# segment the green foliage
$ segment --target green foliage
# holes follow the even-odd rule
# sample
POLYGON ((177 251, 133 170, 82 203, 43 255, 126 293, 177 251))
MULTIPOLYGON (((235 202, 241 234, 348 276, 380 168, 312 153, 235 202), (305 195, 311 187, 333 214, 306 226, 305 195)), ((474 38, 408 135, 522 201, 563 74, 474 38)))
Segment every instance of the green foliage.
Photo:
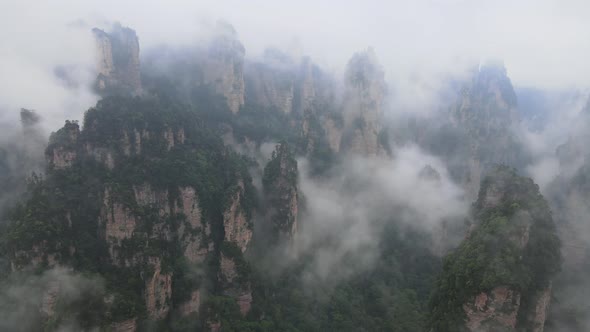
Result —
MULTIPOLYGON (((408 229, 397 228, 395 222, 391 221, 376 241, 380 243, 376 265, 365 271, 357 273, 343 280, 338 280, 337 274, 333 276, 338 282, 310 281, 307 277, 315 267, 312 258, 316 248, 312 248, 306 255, 274 277, 268 274, 266 266, 259 266, 253 269, 254 302, 250 315, 245 319, 260 318, 249 326, 256 326, 256 331, 425 331, 426 306, 434 279, 440 268, 440 260, 430 252, 431 240, 422 233, 408 229)), ((355 269, 356 260, 352 259, 341 268, 355 269)))
POLYGON ((279 181, 283 182, 288 186, 293 187, 297 185, 298 172, 297 167, 297 162, 291 149, 286 142, 281 142, 272 153, 270 161, 267 164, 264 169, 263 185, 266 190, 272 190, 277 186, 279 181))
POLYGON ((232 242, 225 241, 221 243, 220 252, 226 257, 232 260, 235 264, 236 269, 238 277, 237 278, 237 283, 247 283, 249 279, 251 273, 251 269, 249 264, 246 260, 240 249, 236 244, 232 242))
MULTIPOLYGON (((166 192, 169 205, 177 204, 179 189, 190 186, 196 189, 202 216, 212 227, 214 240, 222 236, 222 215, 232 198, 239 180, 244 184, 241 200, 241 206, 249 218, 256 204, 256 195, 248 171, 248 160, 225 148, 218 135, 207 128, 193 109, 173 103, 165 98, 135 98, 109 97, 102 100, 85 114, 84 131, 78 132, 78 125, 70 122, 52 136, 51 148, 69 148, 78 155, 72 166, 66 169, 48 169, 46 179, 35 178, 30 187, 27 200, 15 208, 10 217, 11 221, 2 239, 2 250, 10 253, 14 259, 20 250, 27 254, 19 256, 25 266, 36 255, 54 255, 60 263, 74 267, 77 271, 98 273, 105 278, 107 291, 113 297, 104 303, 103 316, 88 321, 105 323, 146 316, 144 291, 146 279, 154 272, 146 257, 159 257, 163 273, 173 273, 173 303, 179 304, 186 300, 191 291, 200 287, 202 276, 182 258, 181 243, 174 237, 170 238, 154 230, 157 226, 174 233, 187 217, 182 214, 171 213, 161 214, 163 206, 155 205, 140 206, 135 200, 134 187, 147 184, 157 192, 166 192), (105 190, 109 190, 110 198, 105 204, 118 203, 138 221, 132 236, 114 246, 119 258, 136 262, 128 268, 113 264, 104 235, 104 223, 100 223, 105 190), (111 153, 115 162, 112 170, 94 156, 93 150, 111 153), (168 138, 173 138, 174 146, 168 146, 168 138)), ((48 328, 57 324, 57 320, 49 323, 48 328)))
POLYGON ((288 232, 296 221, 296 217, 293 212, 293 202, 298 203, 298 190, 297 185, 298 175, 297 162, 292 151, 287 143, 281 142, 272 153, 272 157, 265 167, 262 181, 265 194, 268 204, 276 210, 271 217, 271 222, 273 229, 273 233, 278 236, 282 233, 288 232))
POLYGON ((559 271, 561 261, 559 240, 556 234, 549 207, 539 192, 538 186, 530 179, 517 176, 514 170, 504 166, 499 166, 482 182, 479 197, 474 206, 474 214, 478 221, 477 227, 461 245, 452 253, 445 257, 443 271, 436 283, 436 288, 431 299, 431 326, 437 331, 455 331, 462 326, 465 315, 461 306, 471 298, 481 292, 487 292, 497 286, 506 286, 521 292, 523 300, 535 292, 547 286, 552 276, 559 271), (525 247, 521 247, 521 238, 530 226, 528 240, 525 247))

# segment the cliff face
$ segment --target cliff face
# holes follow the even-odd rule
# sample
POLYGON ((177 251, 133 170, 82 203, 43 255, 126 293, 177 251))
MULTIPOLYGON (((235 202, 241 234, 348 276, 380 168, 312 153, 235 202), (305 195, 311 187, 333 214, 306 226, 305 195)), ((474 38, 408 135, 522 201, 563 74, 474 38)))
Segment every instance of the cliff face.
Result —
POLYGON ((64 127, 57 132, 52 134, 50 140, 50 144, 46 150, 46 160, 49 167, 53 169, 62 170, 71 167, 76 160, 78 155, 78 140, 80 133, 78 122, 70 122, 68 121, 64 127))
MULTIPOLYGON (((227 281, 220 295, 229 296, 247 314, 252 298, 249 283, 244 281, 241 272, 247 264, 242 255, 252 238, 251 211, 251 179, 243 170, 240 157, 227 153, 221 140, 200 127, 194 113, 150 100, 111 97, 103 100, 86 113, 83 131, 72 121, 52 135, 46 154, 48 162, 47 179, 35 183, 35 196, 16 218, 11 230, 11 264, 14 271, 32 266, 40 269, 58 266, 72 266, 82 272, 98 270, 107 283, 109 291, 102 301, 105 311, 114 310, 118 315, 104 317, 102 322, 119 331, 136 331, 143 319, 161 321, 173 314, 181 318, 199 314, 204 294, 211 292, 203 285, 227 281), (218 269, 209 268, 205 261, 219 257, 218 269), (47 224, 35 223, 38 218, 45 220, 47 224), (196 276, 194 270, 207 271, 196 276), (52 225, 47 232, 44 225, 52 225)), ((52 318, 51 305, 45 305, 48 319, 52 318)), ((53 302, 60 300, 53 295, 53 302)))
POLYGON ((537 186, 529 179, 518 177, 514 171, 506 167, 497 167, 482 182, 478 199, 474 206, 475 223, 467 237, 456 251, 447 256, 442 274, 437 282, 437 289, 432 301, 432 324, 436 331, 542 331, 548 309, 553 276, 559 271, 561 261, 560 244, 548 205, 540 194, 537 186))
POLYGON ((141 93, 140 59, 139 61, 139 42, 135 31, 127 27, 123 27, 119 24, 115 24, 110 32, 106 32, 96 28, 92 29, 97 45, 97 67, 98 75, 96 81, 95 86, 99 93, 104 94, 114 94, 121 93, 135 95, 141 93))
POLYGON ((225 211, 223 215, 224 219, 223 221, 224 229, 224 241, 235 243, 242 252, 245 252, 252 237, 252 227, 246 214, 246 212, 242 206, 242 200, 244 199, 245 191, 243 180, 239 180, 236 190, 231 199, 229 207, 225 211))
POLYGON ((520 167, 525 156, 513 131, 519 121, 516 95, 502 63, 489 63, 482 66, 474 72, 472 79, 461 91, 456 103, 451 109, 451 119, 457 130, 463 132, 468 142, 462 142, 468 145, 468 159, 464 162, 469 166, 464 170, 465 176, 462 180, 471 198, 476 198, 480 182, 493 163, 505 164, 515 167, 520 167))
POLYGON ((257 63, 248 64, 246 73, 247 81, 247 96, 256 104, 264 108, 274 111, 278 111, 282 113, 288 113, 292 112, 294 105, 296 79, 295 72, 296 65, 291 58, 277 50, 267 50, 261 62, 257 63))
POLYGON ((380 145, 379 138, 381 127, 386 89, 383 70, 379 64, 373 49, 357 54, 349 61, 345 77, 345 89, 343 114, 344 120, 344 127, 343 144, 350 152, 369 155, 378 155, 382 149, 380 145))
POLYGON ((204 58, 204 62, 202 66, 203 83, 209 86, 217 93, 225 97, 228 106, 232 113, 237 113, 244 102, 245 87, 244 80, 244 62, 245 48, 239 40, 236 32, 232 26, 228 24, 219 22, 217 26, 214 39, 211 42, 204 58))
POLYGON ((277 147, 273 153, 271 159, 265 167, 264 171, 263 184, 264 190, 269 206, 272 206, 274 211, 271 212, 269 218, 273 234, 279 239, 291 239, 297 234, 298 220, 298 213, 299 195, 297 183, 298 175, 297 162, 294 158, 293 153, 287 144, 281 143, 277 147))

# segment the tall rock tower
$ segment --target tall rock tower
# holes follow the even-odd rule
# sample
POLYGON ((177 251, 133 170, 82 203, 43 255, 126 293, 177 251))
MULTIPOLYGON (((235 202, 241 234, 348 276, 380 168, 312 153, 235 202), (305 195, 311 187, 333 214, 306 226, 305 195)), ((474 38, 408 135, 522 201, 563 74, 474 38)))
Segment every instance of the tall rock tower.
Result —
POLYGON ((135 95, 141 93, 141 85, 139 51, 140 51, 138 38, 135 31, 126 27, 122 27, 119 23, 115 24, 109 33, 95 27, 92 31, 96 40, 98 56, 97 71, 98 73, 95 84, 95 88, 99 93, 104 95, 115 94, 130 94, 135 95))
POLYGON ((442 271, 436 282, 435 289, 431 298, 431 331, 467 331, 471 332, 520 331, 542 332, 551 296, 552 282, 561 265, 560 243, 548 204, 540 193, 538 186, 531 179, 518 176, 513 168, 499 166, 490 171, 482 183, 478 198, 472 209, 474 221, 468 235, 455 251, 445 257, 442 271))
POLYGON ((384 78, 384 71, 378 62, 374 50, 370 47, 368 50, 354 55, 348 64, 345 76, 345 89, 343 113, 344 129, 342 140, 342 147, 352 152, 369 155, 376 155, 380 152, 379 136, 384 108, 384 101, 386 90, 386 86, 384 78))
POLYGON ((504 164, 515 167, 521 166, 521 161, 525 158, 524 153, 512 129, 518 124, 519 120, 517 112, 517 98, 503 63, 499 62, 489 62, 474 71, 471 81, 462 90, 455 105, 451 109, 451 120, 457 128, 465 134, 469 158, 466 162, 464 185, 470 197, 475 198, 478 192, 480 183, 486 170, 490 169, 491 165, 497 163, 504 164))
POLYGON ((222 22, 218 22, 215 32, 215 36, 209 47, 203 68, 203 75, 204 83, 211 86, 215 92, 225 97, 229 108, 233 113, 237 113, 244 102, 245 87, 243 70, 244 64, 245 48, 239 40, 235 29, 229 24, 222 22))
POLYGON ((268 204, 275 209, 269 216, 273 235, 279 244, 282 240, 289 240, 296 236, 298 225, 298 212, 299 202, 298 179, 298 166, 290 147, 285 143, 280 143, 272 154, 272 158, 264 168, 263 185, 268 204))

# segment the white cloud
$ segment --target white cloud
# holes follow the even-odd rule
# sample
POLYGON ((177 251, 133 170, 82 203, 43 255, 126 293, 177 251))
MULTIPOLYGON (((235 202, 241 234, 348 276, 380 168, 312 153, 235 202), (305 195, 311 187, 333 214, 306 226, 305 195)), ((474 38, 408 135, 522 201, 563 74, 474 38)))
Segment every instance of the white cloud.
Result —
POLYGON ((162 43, 189 44, 203 35, 209 25, 220 17, 234 24, 246 46, 248 55, 256 55, 269 45, 291 47, 295 41, 301 44, 304 52, 323 65, 341 71, 353 53, 370 45, 374 47, 386 69, 388 82, 397 97, 394 106, 417 112, 433 107, 432 98, 445 82, 448 73, 459 73, 482 57, 495 56, 504 59, 511 77, 516 85, 554 88, 590 86, 590 42, 590 22, 586 17, 590 4, 582 0, 468 1, 464 0, 372 1, 357 2, 345 1, 234 1, 118 1, 110 0, 74 1, 62 0, 47 2, 26 0, 3 2, 0 7, 5 28, 0 31, 0 58, 2 77, 0 85, 1 119, 18 107, 34 107, 48 114, 47 118, 80 117, 83 110, 95 101, 86 89, 70 91, 57 84, 52 73, 53 67, 60 64, 73 64, 86 68, 93 66, 92 41, 87 31, 92 25, 104 26, 106 22, 119 21, 137 30, 143 50, 162 43))

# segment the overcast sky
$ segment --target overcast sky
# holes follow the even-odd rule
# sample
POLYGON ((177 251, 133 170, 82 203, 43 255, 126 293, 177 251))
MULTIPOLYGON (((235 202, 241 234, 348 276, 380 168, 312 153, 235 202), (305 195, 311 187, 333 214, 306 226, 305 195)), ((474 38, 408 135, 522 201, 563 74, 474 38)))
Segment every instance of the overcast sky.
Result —
POLYGON ((0 34, 0 122, 20 106, 34 108, 61 121, 65 117, 79 117, 83 110, 95 102, 95 97, 82 88, 72 90, 58 84, 53 75, 55 65, 74 65, 81 80, 90 79, 94 62, 92 38, 88 31, 92 26, 104 26, 116 20, 136 30, 143 50, 162 43, 185 45, 196 41, 216 19, 224 19, 235 26, 247 50, 247 56, 255 56, 269 45, 291 50, 298 49, 322 65, 335 71, 340 71, 354 52, 372 45, 386 70, 386 78, 399 97, 407 101, 426 98, 426 91, 434 90, 446 73, 462 71, 466 64, 490 57, 503 58, 514 85, 533 86, 546 89, 576 88, 587 89, 590 85, 590 2, 583 0, 554 1, 542 0, 506 1, 444 0, 383 1, 264 1, 260 0, 204 1, 117 1, 113 0, 87 1, 41 1, 15 0, 0 3, 0 18, 3 24, 0 34))

